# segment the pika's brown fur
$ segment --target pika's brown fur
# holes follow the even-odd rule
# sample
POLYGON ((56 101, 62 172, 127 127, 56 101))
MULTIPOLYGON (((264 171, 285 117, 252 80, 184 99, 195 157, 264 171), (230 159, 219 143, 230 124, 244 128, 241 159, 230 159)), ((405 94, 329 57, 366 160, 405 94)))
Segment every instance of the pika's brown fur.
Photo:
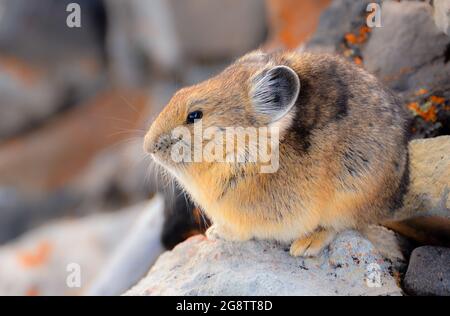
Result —
POLYGON ((153 124, 146 136, 144 148, 173 175, 213 222, 217 233, 227 239, 244 240, 251 238, 270 239, 291 242, 291 255, 314 256, 331 241, 337 232, 350 228, 362 229, 369 224, 380 222, 392 216, 391 212, 400 207, 408 184, 407 114, 391 92, 381 85, 375 77, 358 67, 333 56, 282 52, 267 54, 258 50, 243 57, 217 76, 200 84, 179 90, 153 124), (253 126, 258 127, 276 123, 280 127, 279 170, 274 173, 259 173, 256 164, 242 164, 207 162, 197 162, 177 164, 170 160, 168 153, 175 141, 169 140, 172 129, 184 125, 192 130, 196 124, 186 124, 187 114, 201 109, 203 127, 253 126), (257 110, 253 89, 258 79, 276 66, 285 66, 294 71, 300 81, 300 91, 288 113, 274 122, 266 112, 257 110))

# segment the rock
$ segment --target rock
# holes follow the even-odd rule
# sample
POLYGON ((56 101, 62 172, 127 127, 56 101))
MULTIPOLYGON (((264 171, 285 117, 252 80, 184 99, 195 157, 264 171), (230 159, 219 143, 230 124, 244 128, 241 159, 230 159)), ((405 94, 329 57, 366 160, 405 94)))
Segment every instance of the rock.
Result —
POLYGON ((320 15, 324 9, 330 5, 331 0, 307 1, 285 0, 266 0, 268 14, 269 34, 269 42, 265 45, 269 47, 281 47, 291 49, 295 48, 307 40, 314 32, 318 24, 320 15))
POLYGON ((155 73, 183 74, 184 68, 189 61, 219 61, 237 57, 252 49, 256 48, 262 41, 265 35, 265 10, 264 1, 256 0, 241 1, 237 0, 230 0, 225 2, 218 0, 194 0, 176 1, 155 0, 151 1, 141 0, 122 1, 118 0, 105 1, 109 20, 109 28, 107 44, 114 80, 123 85, 139 85, 149 77, 146 66, 150 64, 156 69, 155 73))
POLYGON ((373 2, 378 3, 382 1, 364 0, 360 1, 346 0, 336 0, 331 2, 331 5, 321 15, 319 24, 315 33, 304 47, 307 51, 315 51, 333 53, 337 52, 337 47, 341 44, 345 34, 351 31, 354 24, 364 19, 366 9, 368 4, 373 2))
POLYGON ((364 236, 374 245, 377 250, 384 258, 392 263, 393 271, 398 271, 402 272, 406 270, 407 264, 407 260, 414 247, 410 240, 403 236, 385 227, 377 225, 370 225, 364 232, 364 236))
POLYGON ((30 2, 26 0, 18 0, 10 2, 2 2, 2 8, 5 13, 0 20, 0 51, 5 54, 14 56, 43 65, 47 65, 52 68, 74 60, 89 58, 102 58, 103 50, 102 44, 105 36, 105 12, 101 0, 77 0, 82 12, 82 28, 69 28, 66 23, 68 13, 66 9, 71 0, 43 0, 38 3, 30 2))
POLYGON ((2 114, 0 117, 0 139, 12 135, 26 127, 31 122, 39 121, 55 111, 55 108, 59 106, 62 102, 62 97, 61 93, 54 89, 52 83, 45 80, 45 76, 42 71, 13 58, 0 57, 0 95, 2 95, 2 101, 0 105, 0 110, 2 114))
POLYGON ((82 8, 82 28, 69 28, 66 24, 67 13, 66 7, 71 1, 43 0, 39 4, 21 0, 2 3, 3 12, 7 12, 0 20, 0 94, 2 98, 0 105, 0 139, 11 136, 35 126, 58 111, 74 105, 91 94, 104 81, 104 49, 103 45, 105 28, 102 24, 102 6, 100 1, 79 1, 82 8))
POLYGON ((434 13, 434 20, 438 28, 443 32, 450 36, 450 2, 446 0, 435 0, 433 1, 434 13))
POLYGON ((18 239, 0 248, 0 295, 77 295, 86 290, 97 274, 102 270, 117 246, 124 238, 139 214, 145 207, 144 203, 121 211, 107 214, 98 214, 79 219, 67 219, 51 223, 29 232, 18 239), (69 264, 74 264, 81 269, 81 282, 80 287, 69 287, 66 282, 71 272, 69 264))
POLYGON ((448 218, 450 211, 450 196, 445 196, 446 189, 450 188, 450 136, 440 136, 435 138, 415 140, 411 141, 409 145, 410 161, 410 183, 405 198, 403 208, 396 212, 396 221, 392 221, 384 223, 388 227, 398 231, 405 235, 423 243, 431 243, 450 244, 450 218, 448 218), (427 216, 431 212, 440 217, 420 218, 420 214, 427 216), (400 222, 398 221, 415 217, 417 217, 406 222, 400 222), (447 218, 442 217, 447 214, 447 218))
POLYGON ((180 66, 181 56, 181 50, 175 28, 172 14, 168 2, 163 0, 156 0, 152 1, 138 0, 123 1, 119 0, 111 0, 105 2, 108 14, 108 33, 107 48, 111 71, 113 75, 113 81, 121 86, 141 86, 148 78, 148 63, 152 61, 159 70, 168 71, 173 71, 180 66))
POLYGON ((123 206, 125 202, 129 204, 146 199, 150 189, 156 189, 145 184, 148 173, 148 161, 143 161, 141 133, 139 129, 147 117, 148 99, 146 92, 138 90, 109 89, 101 92, 87 102, 67 111, 34 132, 13 139, 0 145, 0 192, 6 192, 0 195, 0 244, 16 236, 51 219, 69 215, 85 215, 99 206, 117 208, 123 206), (4 195, 9 195, 9 200, 16 198, 14 203, 8 202, 4 195))
POLYGON ((142 157, 142 139, 137 135, 135 140, 124 143, 120 142, 113 147, 99 151, 91 160, 68 185, 75 195, 82 196, 84 200, 96 204, 107 204, 113 208, 119 205, 124 204, 135 203, 146 199, 152 194, 158 191, 158 184, 150 178, 158 178, 151 172, 151 166, 152 162, 142 157))
POLYGON ((400 92, 405 91, 414 91, 424 87, 444 90, 449 83, 450 63, 446 63, 446 52, 449 38, 438 29, 434 23, 431 6, 425 2, 407 1, 400 2, 390 1, 384 1, 382 7, 381 15, 382 19, 382 28, 373 28, 368 43, 363 49, 364 67, 385 82, 392 88, 400 92))
POLYGON ((56 217, 61 217, 67 215, 73 215, 77 214, 77 208, 81 202, 81 197, 72 191, 66 190, 58 190, 49 194, 45 197, 26 194, 10 187, 0 187, 0 245, 18 236, 26 231, 34 228, 47 221, 56 217))
POLYGON ((162 196, 157 196, 146 205, 127 235, 122 240, 108 261, 90 287, 84 294, 92 296, 104 296, 119 295, 128 289, 144 276, 156 259, 164 250, 161 240, 161 236, 164 217, 163 211, 164 207, 164 201, 162 196))
POLYGON ((435 138, 415 140, 410 142, 409 146, 410 162, 409 172, 410 182, 404 200, 404 206, 396 212, 396 219, 409 218, 422 214, 433 213, 439 214, 439 211, 448 216, 448 209, 450 209, 450 197, 446 192, 450 187, 450 136, 441 136, 435 138), (447 207, 447 212, 444 211, 447 207))
POLYGON ((252 49, 256 48, 264 38, 265 32, 265 9, 264 2, 259 0, 248 0, 244 1, 236 0, 229 0, 225 3, 221 0, 188 0, 184 1, 170 0, 170 5, 177 35, 180 42, 183 55, 198 60, 217 60, 223 58, 237 57, 252 49))
POLYGON ((339 235, 329 248, 319 258, 294 258, 289 255, 288 246, 266 241, 251 241, 240 243, 228 242, 211 236, 207 238, 201 235, 195 236, 180 244, 171 251, 161 255, 146 277, 124 295, 401 295, 402 293, 390 271, 392 264, 382 257, 371 243, 356 232, 348 231, 339 235))
POLYGON ((148 98, 146 91, 121 89, 104 89, 85 102, 59 116, 44 126, 22 137, 17 137, 0 144, 0 177, 2 185, 14 187, 19 190, 34 192, 46 192, 60 188, 75 178, 89 163, 94 156, 106 148, 135 136, 140 136, 140 127, 147 118, 148 98))
POLYGON ((422 296, 427 295, 450 296, 450 248, 426 246, 423 246, 415 249, 412 254, 406 275, 403 283, 405 291, 409 294, 422 296))

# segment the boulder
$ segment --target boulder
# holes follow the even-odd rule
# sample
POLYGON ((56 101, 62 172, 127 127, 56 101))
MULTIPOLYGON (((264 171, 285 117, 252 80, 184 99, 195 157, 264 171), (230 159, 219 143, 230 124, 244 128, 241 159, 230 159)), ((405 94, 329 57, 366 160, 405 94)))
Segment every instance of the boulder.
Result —
POLYGON ((309 39, 316 29, 318 24, 320 15, 324 9, 330 5, 331 0, 307 1, 285 0, 266 0, 268 14, 269 38, 265 46, 271 48, 283 47, 291 50, 309 39))
POLYGON ((450 197, 447 192, 450 188, 450 136, 441 136, 436 138, 414 140, 410 142, 409 146, 410 158, 410 184, 404 202, 404 207, 395 213, 396 216, 395 221, 384 222, 386 226, 407 236, 421 243, 430 244, 450 245, 450 197), (429 216, 432 214, 436 216, 429 216))
POLYGON ((140 212, 146 209, 144 203, 115 213, 92 215, 84 218, 59 220, 31 231, 16 240, 11 242, 0 248, 0 295, 78 295, 88 288, 90 284, 107 263, 114 251, 127 234, 140 212), (67 281, 73 271, 74 267, 79 268, 81 284, 72 287, 67 281))
POLYGON ((369 3, 380 3, 381 0, 376 1, 372 0, 352 1, 354 0, 336 0, 331 2, 330 6, 321 14, 319 24, 315 33, 309 41, 305 44, 304 48, 309 51, 313 51, 335 53, 342 42, 345 34, 352 31, 355 25, 364 23, 365 19, 365 11, 369 3))
POLYGON ((103 89, 94 96, 76 107, 62 113, 59 117, 31 133, 7 141, 0 145, 0 172, 2 185, 15 187, 20 190, 35 192, 40 190, 45 192, 59 188, 74 179, 90 162, 92 158, 103 150, 113 145, 139 135, 139 129, 147 117, 149 102, 147 91, 130 89, 103 89))
POLYGON ((136 219, 134 224, 130 230, 122 240, 116 249, 93 282, 88 290, 84 292, 85 295, 104 296, 117 295, 121 294, 132 286, 144 276, 148 270, 164 249, 161 241, 161 237, 164 218, 163 212, 164 208, 164 200, 162 196, 158 195, 147 204, 143 205, 141 213, 136 219))
POLYGON ((251 241, 240 243, 228 242, 215 237, 210 228, 207 233, 207 237, 200 235, 191 238, 177 246, 171 251, 161 255, 146 277, 124 295, 401 295, 402 293, 393 275, 393 265, 391 261, 383 258, 374 245, 355 231, 348 231, 340 234, 330 247, 317 258, 296 258, 289 256, 289 246, 267 241, 251 241))
POLYGON ((229 0, 225 3, 221 0, 191 0, 183 1, 171 0, 169 2, 177 36, 181 44, 181 48, 183 55, 197 60, 217 60, 223 58, 237 57, 250 50, 257 48, 265 36, 265 9, 264 2, 259 0, 248 0, 244 1, 234 0, 229 0))
POLYGON ((59 66, 72 61, 88 58, 102 59, 104 52, 102 46, 105 40, 106 24, 106 16, 102 0, 76 0, 81 9, 81 27, 69 28, 66 23, 67 18, 70 13, 66 11, 67 6, 74 1, 68 0, 43 0, 38 3, 25 0, 7 1, 1 4, 4 13, 0 20, 0 52, 27 60, 31 62, 47 66, 53 69, 59 66))
POLYGON ((11 187, 4 186, 0 186, 0 245, 17 237, 23 233, 40 225, 43 223, 56 217, 62 217, 69 214, 81 216, 78 206, 80 205, 81 196, 70 190, 58 190, 44 197, 25 193, 11 187))
POLYGON ((436 138, 414 140, 410 142, 409 147, 410 162, 409 175, 410 182, 404 200, 402 209, 396 211, 395 215, 397 220, 421 216, 440 215, 450 219, 450 198, 449 194, 450 186, 450 136, 441 136, 436 138))
POLYGON ((38 3, 21 0, 1 3, 1 9, 4 13, 0 19, 0 94, 2 98, 0 105, 0 140, 24 131, 43 123, 45 119, 91 95, 104 82, 105 58, 104 54, 105 18, 102 2, 97 0, 84 0, 78 1, 82 9, 82 28, 69 28, 66 24, 67 13, 66 8, 71 1, 67 0, 44 0, 38 3))
POLYGON ((450 2, 446 0, 435 0, 433 1, 434 11, 434 20, 438 28, 443 32, 450 36, 450 2))
POLYGON ((36 128, 34 132, 19 136, 0 144, 0 244, 18 235, 51 219, 69 215, 76 215, 86 214, 95 209, 94 204, 110 207, 121 208, 125 203, 132 203, 148 198, 149 189, 155 191, 155 186, 148 186, 145 177, 149 162, 143 160, 142 153, 141 127, 148 114, 149 108, 149 96, 145 90, 106 89, 81 105, 66 111, 40 128, 36 128))
POLYGON ((382 19, 382 27, 372 29, 371 36, 363 49, 364 67, 369 71, 373 73, 391 87, 399 92, 412 91, 414 92, 420 88, 426 88, 430 90, 445 90, 449 83, 450 63, 447 63, 446 51, 450 38, 437 28, 434 22, 432 8, 427 2, 409 1, 400 2, 390 1, 385 1, 382 5, 381 15, 382 19))
POLYGON ((423 246, 415 249, 412 253, 407 271, 403 283, 405 291, 409 294, 414 295, 427 295, 450 296, 450 248, 426 246, 423 246))

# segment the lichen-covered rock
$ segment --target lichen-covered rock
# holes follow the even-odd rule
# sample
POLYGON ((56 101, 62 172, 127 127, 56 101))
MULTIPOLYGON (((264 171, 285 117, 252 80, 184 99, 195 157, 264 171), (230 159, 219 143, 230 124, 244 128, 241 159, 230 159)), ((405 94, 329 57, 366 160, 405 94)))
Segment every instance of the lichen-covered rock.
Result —
POLYGON ((445 86, 448 82, 448 74, 450 70, 450 64, 445 63, 445 54, 449 40, 447 36, 436 27, 433 18, 433 11, 431 6, 425 2, 411 1, 398 2, 392 1, 384 1, 381 8, 382 27, 372 29, 370 38, 363 50, 364 66, 367 70, 373 73, 391 87, 400 92, 408 90, 415 91, 420 88, 425 87, 445 86))
POLYGON ((142 209, 142 204, 126 210, 110 214, 99 214, 80 219, 68 219, 54 222, 37 229, 31 231, 18 239, 0 248, 0 295, 72 295, 81 294, 107 262, 110 255, 126 234, 142 209), (80 278, 80 287, 75 283, 67 283, 69 276, 79 266, 80 278))
POLYGON ((208 237, 200 235, 191 238, 161 256, 144 279, 125 294, 128 295, 402 295, 401 291, 392 275, 392 263, 381 256, 373 244, 354 231, 348 231, 340 234, 330 247, 317 258, 294 258, 289 255, 288 246, 266 241, 251 241, 240 243, 228 242, 214 237, 207 233, 208 237))
POLYGON ((320 18, 320 22, 315 33, 305 46, 305 50, 312 51, 335 53, 341 44, 345 34, 351 31, 355 24, 359 24, 364 17, 366 8, 369 3, 381 3, 381 0, 362 0, 358 1, 350 0, 334 0, 330 5, 322 14, 320 18))
POLYGON ((411 256, 409 265, 404 280, 404 287, 408 294, 415 295, 429 295, 450 296, 450 248, 426 246, 415 248, 411 256))
POLYGON ((292 0, 266 0, 268 22, 268 26, 270 31, 268 43, 265 45, 269 47, 282 47, 290 49, 295 48, 310 37, 317 27, 320 15, 323 10, 330 5, 331 0, 302 1, 292 0))

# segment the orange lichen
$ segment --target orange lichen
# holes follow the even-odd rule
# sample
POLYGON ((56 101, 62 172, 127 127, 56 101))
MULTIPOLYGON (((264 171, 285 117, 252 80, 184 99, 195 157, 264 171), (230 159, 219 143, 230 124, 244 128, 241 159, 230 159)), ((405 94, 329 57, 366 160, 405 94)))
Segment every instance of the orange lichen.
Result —
POLYGON ((430 97, 430 101, 436 104, 444 104, 445 102, 445 98, 442 97, 432 96, 430 97))
POLYGON ((422 88, 418 90, 415 94, 417 96, 423 95, 428 93, 428 90, 424 88, 422 88))
POLYGON ((418 103, 416 102, 412 102, 407 105, 407 106, 410 110, 418 112, 416 111, 420 110, 420 107, 418 103))
POLYGON ((38 291, 37 287, 33 286, 31 287, 26 291, 25 296, 39 296, 39 289, 38 291))
POLYGON ((290 49, 296 48, 303 42, 307 40, 314 32, 319 22, 320 15, 324 9, 328 6, 331 0, 302 1, 294 0, 266 0, 270 34, 270 39, 266 46, 271 47, 281 46, 290 49))
POLYGON ((437 110, 436 106, 432 105, 426 106, 421 106, 416 102, 412 102, 407 105, 408 109, 409 109, 417 115, 421 117, 426 121, 431 122, 435 122, 437 119, 437 110))
POLYGON ((363 43, 367 41, 368 37, 368 35, 371 31, 371 29, 370 28, 366 26, 362 26, 359 30, 359 35, 358 37, 359 43, 363 43))
POLYGON ((437 120, 437 110, 435 106, 434 105, 429 108, 429 109, 424 112, 422 116, 425 119, 423 120, 434 122, 437 120))
POLYGON ((358 34, 350 33, 346 33, 344 37, 347 43, 354 45, 361 44, 365 43, 367 41, 368 37, 368 33, 372 32, 370 28, 366 26, 362 26, 359 30, 358 34))
POLYGON ((354 57, 353 59, 354 63, 358 65, 362 65, 363 61, 362 62, 362 58, 358 57, 354 57))
POLYGON ((41 79, 43 75, 43 71, 32 65, 27 63, 19 58, 7 56, 0 56, 0 69, 9 75, 21 81, 26 85, 31 86, 37 83, 41 79))
POLYGON ((23 251, 18 254, 17 257, 18 260, 23 267, 30 268, 41 266, 47 262, 50 256, 52 249, 52 245, 47 241, 43 241, 38 244, 37 248, 30 251, 23 251))
POLYGON ((346 35, 345 33, 345 38, 346 42, 352 44, 356 44, 358 43, 358 39, 356 35, 352 33, 347 33, 346 35))

